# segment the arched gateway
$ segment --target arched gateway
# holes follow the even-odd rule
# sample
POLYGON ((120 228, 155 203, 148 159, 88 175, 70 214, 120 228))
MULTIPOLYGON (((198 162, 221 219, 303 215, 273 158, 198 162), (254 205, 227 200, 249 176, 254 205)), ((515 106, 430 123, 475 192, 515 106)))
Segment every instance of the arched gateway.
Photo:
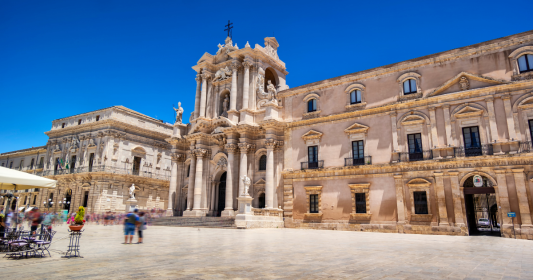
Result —
POLYGON ((486 177, 481 175, 472 175, 463 181, 465 207, 467 223, 468 223, 469 235, 489 235, 500 236, 501 214, 498 208, 496 194, 493 181, 486 177))

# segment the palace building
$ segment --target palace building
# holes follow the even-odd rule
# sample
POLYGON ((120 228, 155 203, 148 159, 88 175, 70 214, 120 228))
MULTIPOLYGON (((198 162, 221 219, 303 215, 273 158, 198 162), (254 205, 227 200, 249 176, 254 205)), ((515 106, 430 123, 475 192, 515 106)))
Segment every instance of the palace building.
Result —
POLYGON ((69 201, 73 205, 85 205, 90 212, 124 211, 129 187, 135 183, 140 209, 163 208, 171 216, 199 217, 208 216, 234 217, 237 227, 284 227, 429 234, 465 235, 480 234, 533 239, 533 167, 532 133, 533 129, 533 30, 503 38, 291 88, 287 84, 288 73, 285 64, 278 56, 278 41, 272 37, 265 38, 264 44, 239 48, 228 37, 215 54, 205 53, 193 68, 196 73, 195 109, 186 125, 177 119, 175 124, 167 124, 120 106, 113 107, 53 121, 46 146, 0 154, 0 165, 36 173, 59 181, 59 188, 52 193, 37 191, 20 194, 19 205, 42 205, 50 201, 69 201))

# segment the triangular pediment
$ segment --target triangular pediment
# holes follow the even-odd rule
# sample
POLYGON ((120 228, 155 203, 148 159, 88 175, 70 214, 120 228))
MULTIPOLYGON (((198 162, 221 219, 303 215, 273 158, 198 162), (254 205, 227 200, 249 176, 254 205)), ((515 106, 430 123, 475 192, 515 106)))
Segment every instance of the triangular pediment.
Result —
POLYGON ((266 181, 265 180, 261 178, 262 179, 260 179, 255 183, 253 184, 256 185, 265 185, 266 183, 266 181))
POLYGON ((210 54, 206 52, 207 53, 204 53, 197 63, 198 64, 202 63, 202 62, 206 61, 210 63, 213 63, 213 55, 210 54))
POLYGON ((313 130, 311 130, 309 131, 303 135, 302 136, 303 139, 305 140, 316 139, 320 139, 322 137, 323 133, 313 130))
POLYGON ((466 72, 462 72, 457 75, 443 84, 432 92, 427 95, 428 97, 463 91, 491 86, 508 83, 507 81, 495 79, 489 77, 473 74, 466 72))
POLYGON ((468 105, 454 114, 456 118, 461 118, 481 115, 483 114, 483 110, 478 108, 476 108, 468 105))
POLYGON ((344 130, 345 133, 348 134, 365 133, 367 132, 369 128, 368 126, 357 123, 354 123, 354 124, 344 130))

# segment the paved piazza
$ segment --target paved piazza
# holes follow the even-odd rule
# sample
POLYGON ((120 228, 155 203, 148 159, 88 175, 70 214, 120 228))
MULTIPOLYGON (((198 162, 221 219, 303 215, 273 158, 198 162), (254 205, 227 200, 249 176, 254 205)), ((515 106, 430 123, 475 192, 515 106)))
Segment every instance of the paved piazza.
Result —
MULTIPOLYGON (((338 279, 344 278, 358 279, 533 279, 533 241, 488 237, 440 236, 295 229, 267 229, 247 230, 202 228, 150 227, 145 233, 145 245, 123 245, 122 226, 105 226, 88 225, 81 241, 83 259, 63 259, 56 253, 52 253, 52 258, 14 260, 0 259, 0 270, 3 275, 11 275, 10 279, 55 279, 59 276, 70 278, 131 279, 149 278, 170 279, 317 279, 323 278, 338 279)), ((55 243, 52 248, 56 250, 65 250, 68 242, 64 239, 55 243)), ((65 236, 66 226, 58 227, 58 237, 65 236)))

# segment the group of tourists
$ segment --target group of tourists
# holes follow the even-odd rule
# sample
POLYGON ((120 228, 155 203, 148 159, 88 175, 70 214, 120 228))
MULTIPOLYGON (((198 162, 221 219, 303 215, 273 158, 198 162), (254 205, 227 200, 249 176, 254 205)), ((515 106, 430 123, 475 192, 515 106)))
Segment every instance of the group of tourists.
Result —
POLYGON ((24 211, 24 209, 18 212, 8 211, 7 215, 4 215, 4 207, 0 205, 0 238, 3 238, 8 229, 20 230, 26 222, 29 227, 32 234, 35 234, 38 228, 41 224, 51 231, 53 224, 58 222, 58 219, 61 219, 61 214, 57 213, 49 212, 51 213, 46 212, 42 213, 39 208, 35 207, 28 211, 24 211))
POLYGON ((131 244, 136 231, 137 231, 138 235, 138 240, 137 244, 143 244, 143 232, 146 228, 146 221, 145 212, 141 212, 140 213, 138 209, 134 209, 133 212, 129 212, 129 213, 125 215, 124 224, 125 242, 121 244, 131 244))

